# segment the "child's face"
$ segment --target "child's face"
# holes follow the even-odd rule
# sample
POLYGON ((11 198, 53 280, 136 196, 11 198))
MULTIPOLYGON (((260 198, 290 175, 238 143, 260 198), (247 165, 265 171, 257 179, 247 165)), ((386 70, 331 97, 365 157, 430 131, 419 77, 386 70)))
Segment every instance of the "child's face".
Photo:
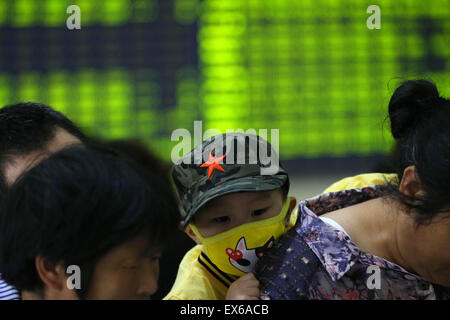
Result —
MULTIPOLYGON (((202 207, 195 217, 195 225, 200 233, 204 237, 210 237, 247 223, 267 219, 275 216, 279 214, 282 208, 283 202, 283 197, 281 189, 271 191, 257 192, 240 192, 222 196, 212 200, 202 207)), ((290 210, 286 216, 286 225, 289 221, 290 215, 293 206, 290 206, 290 210)), ((189 236, 193 236, 188 232, 192 230, 187 230, 189 236)), ((293 200, 295 207, 295 198, 293 200)), ((197 243, 200 242, 194 238, 197 243)))

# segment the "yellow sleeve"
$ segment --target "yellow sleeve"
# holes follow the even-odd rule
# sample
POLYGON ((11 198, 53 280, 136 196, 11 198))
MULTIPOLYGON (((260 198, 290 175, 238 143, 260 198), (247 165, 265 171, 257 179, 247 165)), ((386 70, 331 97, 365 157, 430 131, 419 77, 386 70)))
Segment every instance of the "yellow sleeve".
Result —
POLYGON ((289 224, 287 228, 288 230, 294 226, 296 222, 298 215, 298 207, 299 207, 298 203, 297 203, 291 214, 289 224))
POLYGON ((362 174, 350 177, 345 178, 336 182, 327 188, 325 189, 323 193, 334 192, 352 189, 366 187, 372 185, 382 185, 388 182, 398 183, 398 178, 396 174, 368 173, 370 174, 362 174))
POLYGON ((226 293, 219 292, 212 282, 205 273, 198 262, 198 258, 202 250, 202 245, 197 245, 187 252, 180 264, 177 276, 173 287, 163 300, 223 300, 226 293))

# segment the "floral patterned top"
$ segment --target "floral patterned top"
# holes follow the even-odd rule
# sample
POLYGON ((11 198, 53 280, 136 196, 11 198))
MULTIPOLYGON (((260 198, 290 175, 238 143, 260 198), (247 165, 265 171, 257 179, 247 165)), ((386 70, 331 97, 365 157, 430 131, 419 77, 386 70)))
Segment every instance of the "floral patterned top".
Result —
POLYGON ((400 266, 377 256, 361 251, 345 233, 324 222, 317 216, 381 196, 385 186, 371 186, 370 187, 323 194, 299 203, 298 219, 295 226, 285 234, 274 248, 266 254, 256 272, 259 279, 262 299, 344 299, 349 300, 372 299, 450 299, 450 288, 432 284, 416 274, 410 273, 400 266))

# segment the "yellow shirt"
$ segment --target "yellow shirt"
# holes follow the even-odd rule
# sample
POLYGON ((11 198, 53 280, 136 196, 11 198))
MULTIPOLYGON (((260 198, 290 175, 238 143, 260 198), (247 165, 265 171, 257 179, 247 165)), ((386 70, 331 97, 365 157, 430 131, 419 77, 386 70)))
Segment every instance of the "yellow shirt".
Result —
POLYGON ((362 174, 350 177, 348 177, 338 181, 325 189, 323 193, 334 192, 353 189, 360 188, 372 185, 382 185, 388 182, 394 183, 398 183, 398 178, 396 174, 389 174, 373 173, 368 174, 362 174))
MULTIPOLYGON (((176 280, 171 290, 163 300, 224 300, 229 286, 229 285, 239 277, 223 273, 211 263, 206 255, 202 254, 203 245, 197 245, 186 253, 180 264, 176 280)), ((297 206, 292 213, 290 219, 290 223, 288 229, 292 227, 295 223, 297 218, 297 206)))
POLYGON ((230 283, 217 271, 217 277, 206 270, 205 266, 200 263, 199 260, 202 250, 202 245, 197 245, 186 253, 179 267, 178 273, 173 287, 164 300, 224 300, 230 283), (226 280, 225 284, 222 282, 226 280))
MULTIPOLYGON (((176 280, 171 290, 163 300, 224 300, 229 286, 237 277, 222 273, 221 271, 216 269, 214 265, 209 262, 207 257, 202 252, 202 245, 197 245, 187 252, 180 264, 176 280)), ((388 181, 391 182, 396 182, 397 178, 395 174, 384 175, 384 174, 375 173, 373 174, 364 174, 343 179, 335 183, 326 189, 325 192, 333 192, 363 187, 371 185, 384 184, 388 181)), ((290 225, 294 225, 297 217, 297 206, 291 216, 290 225)))

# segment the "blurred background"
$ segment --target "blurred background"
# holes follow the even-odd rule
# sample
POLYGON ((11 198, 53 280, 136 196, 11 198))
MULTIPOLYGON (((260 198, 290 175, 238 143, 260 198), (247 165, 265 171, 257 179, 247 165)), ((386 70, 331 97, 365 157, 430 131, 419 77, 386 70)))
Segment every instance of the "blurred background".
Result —
MULTIPOLYGON (((270 129, 279 129, 280 158, 291 175, 291 193, 301 199, 315 195, 340 178, 365 172, 390 171, 388 162, 393 143, 386 118, 388 100, 398 84, 407 79, 424 77, 435 82, 443 96, 450 96, 450 0, 344 1, 322 0, 0 0, 0 106, 25 101, 35 101, 47 104, 62 112, 77 123, 87 134, 108 140, 138 139, 155 154, 167 162, 171 161, 171 150, 179 141, 171 141, 171 133, 178 128, 184 128, 191 132, 194 145, 194 120, 201 120, 203 132, 209 129, 267 129, 270 137, 270 129), (81 10, 81 30, 69 30, 66 26, 67 6, 77 4, 81 10), (368 30, 366 22, 371 14, 366 12, 368 5, 377 4, 381 10, 381 29, 368 30)), ((172 269, 162 268, 164 283, 158 297, 163 297, 173 280, 177 265, 187 247, 172 255, 173 260, 162 262, 162 266, 173 265, 172 269)))
POLYGON ((280 158, 294 177, 293 192, 301 198, 316 194, 332 182, 344 176, 379 169, 393 145, 386 119, 388 99, 398 83, 409 78, 426 77, 436 82, 440 91, 448 97, 450 89, 450 0, 344 1, 324 0, 12 0, 0 0, 0 106, 21 101, 38 101, 50 105, 66 114, 90 134, 108 139, 140 138, 157 154, 169 162, 171 150, 178 142, 169 138, 175 128, 185 128, 193 133, 193 120, 201 120, 204 129, 280 129, 280 158), (81 8, 81 30, 68 30, 66 8, 75 3, 81 8), (381 29, 368 30, 366 21, 370 15, 365 11, 373 3, 381 8, 381 29))

